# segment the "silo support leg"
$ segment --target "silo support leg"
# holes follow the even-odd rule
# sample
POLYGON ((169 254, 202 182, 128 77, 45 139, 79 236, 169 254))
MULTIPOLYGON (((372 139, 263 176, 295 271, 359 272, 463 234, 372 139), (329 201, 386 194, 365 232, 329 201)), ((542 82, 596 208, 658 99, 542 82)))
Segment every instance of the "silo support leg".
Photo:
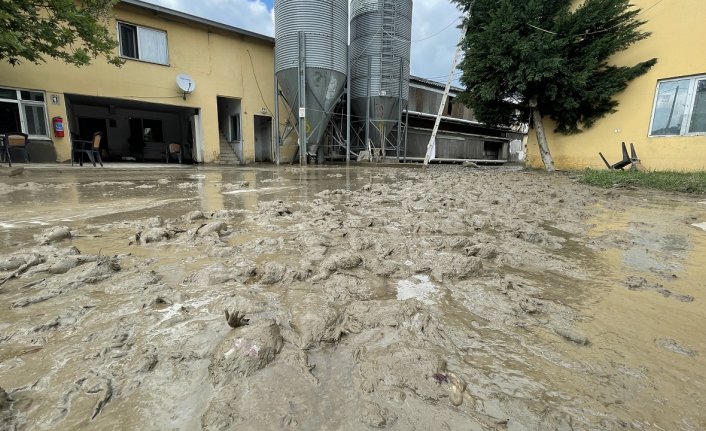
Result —
POLYGON ((279 85, 277 77, 275 73, 274 82, 275 95, 274 118, 274 126, 275 138, 274 142, 275 148, 275 155, 276 165, 279 166, 280 164, 280 155, 281 137, 280 128, 279 93, 279 85))
POLYGON ((298 87, 299 99, 298 127, 299 133, 299 157, 300 165, 304 167, 307 163, 306 152, 307 135, 306 130, 306 79, 306 41, 304 32, 299 32, 299 65, 298 69, 299 77, 299 83, 298 87))
POLYGON ((398 112, 397 131, 396 154, 397 159, 398 163, 400 159, 400 151, 402 128, 402 96, 403 86, 402 79, 404 75, 404 65, 403 60, 404 59, 400 58, 399 82, 398 93, 398 112))

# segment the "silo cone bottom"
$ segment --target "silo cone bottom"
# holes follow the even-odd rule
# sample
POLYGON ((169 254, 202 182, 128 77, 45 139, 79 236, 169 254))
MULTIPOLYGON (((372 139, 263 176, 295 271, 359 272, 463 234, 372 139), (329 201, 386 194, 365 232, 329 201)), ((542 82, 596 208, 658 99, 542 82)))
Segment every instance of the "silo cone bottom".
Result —
MULTIPOLYGON (((306 116, 307 154, 316 155, 332 113, 344 90, 347 75, 329 69, 315 68, 306 68, 306 116)), ((298 111, 298 91, 299 77, 297 68, 292 68, 279 71, 277 75, 281 91, 296 115, 298 111)), ((297 122, 301 120, 297 117, 297 122)))
MULTIPOLYGON (((381 148, 383 144, 390 134, 396 127, 399 116, 399 99, 395 97, 383 96, 375 96, 370 98, 370 118, 369 137, 373 145, 377 148, 381 148)), ((366 109, 367 98, 356 98, 351 101, 352 114, 365 119, 366 109)), ((403 106, 406 104, 406 100, 402 100, 403 106)))

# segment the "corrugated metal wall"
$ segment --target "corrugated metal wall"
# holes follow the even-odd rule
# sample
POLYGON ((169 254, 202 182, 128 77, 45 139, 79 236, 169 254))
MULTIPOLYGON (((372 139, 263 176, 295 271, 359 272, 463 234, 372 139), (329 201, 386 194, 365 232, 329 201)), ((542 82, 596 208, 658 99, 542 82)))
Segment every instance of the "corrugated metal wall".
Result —
MULTIPOLYGON (((430 114, 435 115, 437 114, 442 97, 442 93, 418 88, 411 86, 409 90, 410 97, 408 107, 410 111, 430 114)), ((474 121, 473 111, 461 103, 450 97, 444 111, 444 116, 474 121)))
MULTIPOLYGON (((436 159, 452 159, 495 160, 507 160, 509 156, 508 151, 509 144, 508 140, 483 138, 484 137, 449 133, 438 133, 436 140, 436 159)), ((410 129, 408 132, 407 153, 407 157, 412 158, 424 158, 429 140, 431 135, 431 130, 421 129, 410 129)))
POLYGON ((306 32, 306 57, 307 67, 329 69, 347 75, 348 15, 348 0, 275 0, 275 72, 297 67, 299 58, 298 45, 299 32, 306 32))

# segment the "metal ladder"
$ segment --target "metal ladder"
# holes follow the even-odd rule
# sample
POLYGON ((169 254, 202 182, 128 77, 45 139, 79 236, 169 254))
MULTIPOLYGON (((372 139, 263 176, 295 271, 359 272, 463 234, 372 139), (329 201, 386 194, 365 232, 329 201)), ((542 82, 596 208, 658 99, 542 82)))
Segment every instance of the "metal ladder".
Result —
POLYGON ((397 17, 397 0, 383 0, 383 7, 382 26, 383 32, 381 46, 381 75, 380 90, 385 91, 388 96, 393 96, 397 88, 393 85, 398 78, 398 66, 399 60, 397 60, 394 51, 395 39, 398 38, 396 25, 397 17))

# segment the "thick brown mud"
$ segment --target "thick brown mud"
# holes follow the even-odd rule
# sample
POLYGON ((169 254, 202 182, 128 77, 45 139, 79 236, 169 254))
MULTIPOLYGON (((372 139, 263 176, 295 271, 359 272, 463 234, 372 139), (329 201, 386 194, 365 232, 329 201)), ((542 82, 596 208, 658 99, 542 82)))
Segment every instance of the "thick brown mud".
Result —
POLYGON ((146 171, 82 170, 58 172, 30 169, 11 177, 0 176, 0 355, 0 429, 202 429, 581 430, 706 430, 706 306, 706 230, 706 205, 686 196, 620 189, 606 191, 583 186, 567 175, 436 166, 428 170, 409 168, 273 168, 146 171))

